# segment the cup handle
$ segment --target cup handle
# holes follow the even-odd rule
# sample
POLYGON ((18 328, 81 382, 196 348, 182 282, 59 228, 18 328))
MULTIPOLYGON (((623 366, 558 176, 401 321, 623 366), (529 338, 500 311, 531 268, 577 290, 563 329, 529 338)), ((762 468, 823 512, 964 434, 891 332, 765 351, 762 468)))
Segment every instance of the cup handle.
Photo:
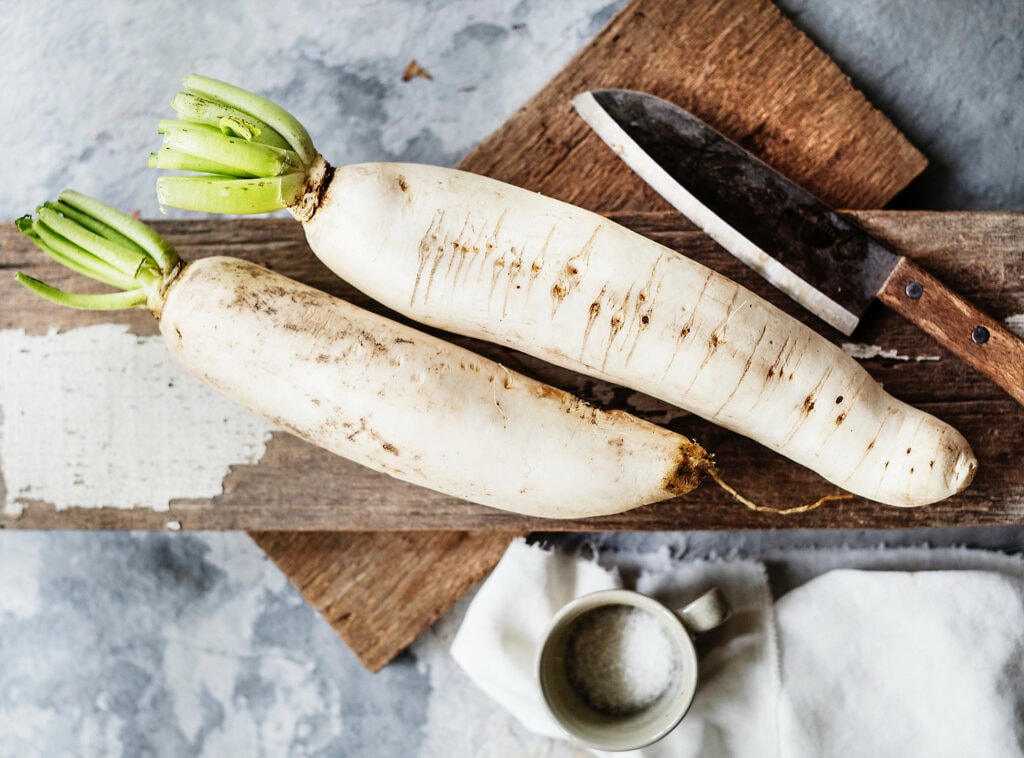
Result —
POLYGON ((723 593, 716 586, 681 609, 675 611, 689 632, 693 635, 708 632, 723 623, 731 614, 731 608, 723 593))

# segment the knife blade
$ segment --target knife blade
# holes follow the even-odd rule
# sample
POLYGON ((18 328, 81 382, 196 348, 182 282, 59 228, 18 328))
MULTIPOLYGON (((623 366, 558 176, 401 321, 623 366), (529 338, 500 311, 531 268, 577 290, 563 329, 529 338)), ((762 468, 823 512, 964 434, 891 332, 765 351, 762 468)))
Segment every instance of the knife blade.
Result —
POLYGON ((783 292, 847 336, 853 333, 869 305, 876 299, 903 316, 1003 388, 1020 403, 1024 405, 1024 343, 993 318, 986 315, 907 258, 895 252, 853 222, 681 107, 647 93, 611 89, 582 92, 571 100, 576 112, 629 167, 676 209, 723 247, 783 292))

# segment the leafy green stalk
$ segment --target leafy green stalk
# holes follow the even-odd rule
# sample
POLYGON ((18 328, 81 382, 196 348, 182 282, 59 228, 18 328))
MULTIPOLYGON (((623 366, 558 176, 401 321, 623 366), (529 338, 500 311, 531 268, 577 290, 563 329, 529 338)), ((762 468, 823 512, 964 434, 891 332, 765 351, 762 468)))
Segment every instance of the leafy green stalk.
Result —
POLYGON ((94 217, 76 209, 65 201, 59 200, 51 203, 44 203, 44 206, 52 208, 87 229, 111 241, 126 247, 131 247, 132 243, 129 238, 94 217))
POLYGON ((184 81, 184 85, 187 90, 198 96, 236 109, 266 123, 271 129, 281 135, 298 155, 305 165, 311 164, 317 154, 309 134, 297 119, 284 109, 272 102, 238 87, 215 79, 196 74, 189 74, 184 81))
POLYGON ((58 289, 25 274, 18 272, 15 279, 28 289, 43 298, 62 306, 88 310, 120 310, 145 306, 149 300, 145 290, 139 289, 111 293, 97 294, 68 293, 58 289))
POLYGON ((185 90, 174 97, 172 104, 178 119, 160 121, 158 130, 163 136, 163 146, 148 159, 150 167, 192 172, 196 175, 161 176, 157 183, 158 199, 163 205, 198 211, 232 214, 263 213, 287 208, 297 203, 304 192, 307 172, 319 156, 308 133, 294 116, 270 101, 230 84, 192 73, 184 81, 185 90))
POLYGON ((148 259, 145 253, 135 246, 127 247, 93 232, 48 206, 44 205, 37 209, 38 224, 45 229, 90 253, 129 277, 135 277, 146 263, 148 259))
POLYGON ((205 175, 161 177, 157 180, 157 195, 159 204, 189 210, 226 214, 249 214, 269 212, 289 207, 304 189, 305 176, 298 172, 271 178, 239 178, 205 175))
POLYGON ((260 120, 235 108, 200 97, 191 93, 178 92, 172 101, 172 107, 180 120, 193 123, 202 123, 222 129, 229 128, 234 130, 245 129, 249 132, 249 138, 254 142, 291 150, 288 141, 260 120))
POLYGON ((134 279, 108 263, 90 254, 84 249, 55 233, 40 222, 29 219, 27 227, 21 231, 33 239, 39 248, 60 264, 76 272, 98 281, 120 289, 133 288, 134 279))
POLYGON ((172 120, 164 125, 164 147, 174 152, 194 156, 219 163, 234 169, 234 176, 271 177, 303 169, 298 155, 293 151, 252 142, 243 138, 229 135, 220 130, 207 126, 172 120))
POLYGON ((36 294, 59 305, 92 310, 111 310, 145 306, 160 295, 180 268, 180 260, 173 247, 146 224, 95 199, 67 189, 56 202, 45 203, 38 208, 36 218, 27 215, 17 220, 17 228, 53 259, 75 272, 116 288, 121 291, 98 294, 82 294, 66 292, 20 272, 16 274, 17 281, 36 294))
POLYGON ((189 171, 210 174, 218 174, 226 176, 237 175, 235 167, 196 156, 183 153, 165 145, 156 152, 150 154, 149 167, 163 169, 189 171))

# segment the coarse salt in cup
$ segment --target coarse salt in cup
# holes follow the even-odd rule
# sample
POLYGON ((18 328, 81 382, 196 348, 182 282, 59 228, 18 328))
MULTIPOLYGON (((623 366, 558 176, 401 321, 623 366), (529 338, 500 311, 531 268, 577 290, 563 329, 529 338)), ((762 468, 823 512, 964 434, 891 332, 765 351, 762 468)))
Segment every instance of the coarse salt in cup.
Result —
POLYGON ((544 700, 552 716, 572 738, 590 747, 612 751, 636 749, 660 740, 679 724, 692 703, 698 680, 697 654, 690 635, 713 629, 728 617, 728 605, 718 590, 712 590, 677 613, 648 596, 625 590, 610 590, 583 595, 562 608, 553 619, 537 659, 537 671, 544 700))

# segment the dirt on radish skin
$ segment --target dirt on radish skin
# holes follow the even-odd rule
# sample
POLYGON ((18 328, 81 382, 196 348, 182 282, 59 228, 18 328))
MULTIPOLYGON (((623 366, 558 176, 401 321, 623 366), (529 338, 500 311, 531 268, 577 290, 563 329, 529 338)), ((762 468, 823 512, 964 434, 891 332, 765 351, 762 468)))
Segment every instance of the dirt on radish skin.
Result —
POLYGON ((327 181, 293 210, 303 223, 312 250, 339 276, 383 304, 421 323, 512 347, 561 366, 656 397, 751 438, 813 470, 849 492, 891 505, 917 506, 940 500, 968 487, 978 464, 966 440, 948 424, 887 394, 862 366, 832 343, 746 289, 699 264, 590 212, 486 178, 453 170, 405 164, 370 164, 331 169, 317 165, 311 174, 327 181))
POLYGON ((612 513, 686 493, 698 485, 710 464, 703 450, 683 437, 622 412, 600 410, 563 391, 538 382, 453 345, 392 322, 252 264, 232 259, 206 258, 189 264, 167 292, 159 324, 171 351, 188 370, 250 410, 310 442, 392 476, 489 506, 550 518, 573 518, 612 513))

